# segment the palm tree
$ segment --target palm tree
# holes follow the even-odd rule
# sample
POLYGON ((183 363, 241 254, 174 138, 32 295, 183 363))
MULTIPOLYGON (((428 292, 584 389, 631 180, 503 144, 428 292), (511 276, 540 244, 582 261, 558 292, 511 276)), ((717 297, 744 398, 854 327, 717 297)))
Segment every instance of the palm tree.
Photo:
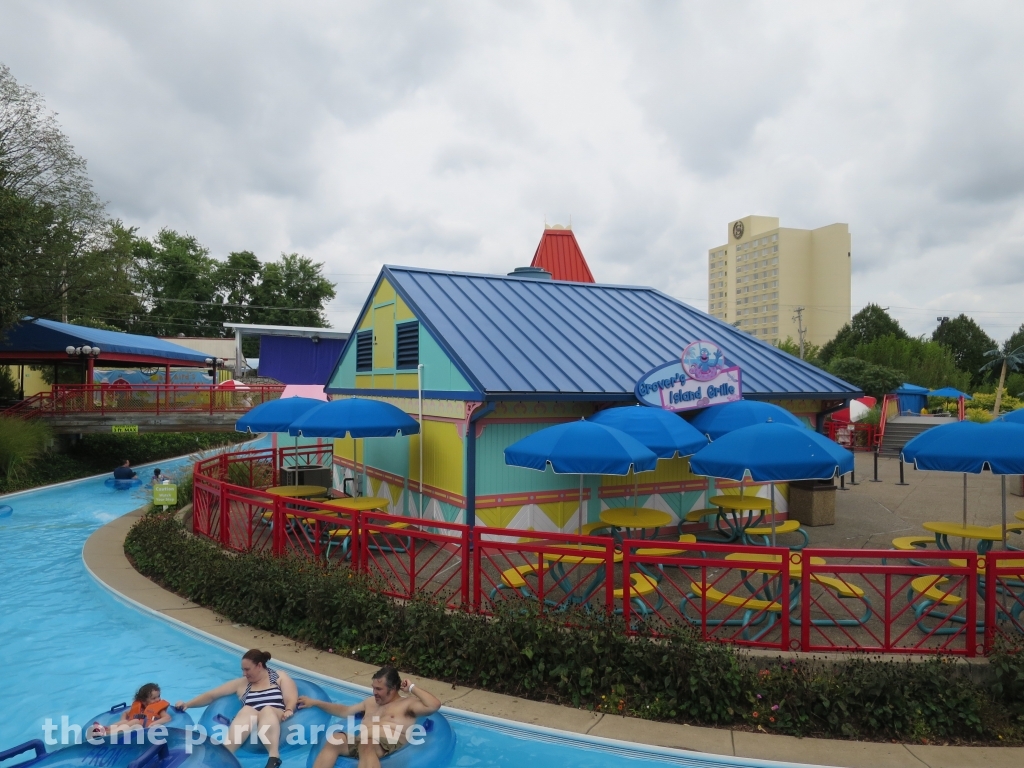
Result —
POLYGON ((1000 408, 1003 388, 1007 371, 1017 371, 1024 362, 1024 345, 1012 351, 1008 351, 1007 347, 1004 345, 1003 349, 995 348, 985 353, 985 357, 993 358, 978 371, 994 370, 997 366, 1001 368, 996 394, 993 415, 998 417, 1000 408))

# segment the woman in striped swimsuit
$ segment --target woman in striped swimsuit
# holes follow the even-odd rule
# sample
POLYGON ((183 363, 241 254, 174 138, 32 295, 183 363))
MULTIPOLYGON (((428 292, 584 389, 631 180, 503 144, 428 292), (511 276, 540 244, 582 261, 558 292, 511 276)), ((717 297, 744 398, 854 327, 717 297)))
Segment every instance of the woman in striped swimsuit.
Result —
POLYGON ((241 666, 243 677, 232 680, 187 702, 178 702, 176 706, 182 710, 192 707, 204 706, 221 697, 231 694, 237 695, 243 706, 231 723, 223 745, 233 752, 244 743, 253 729, 266 735, 265 745, 269 756, 266 768, 280 768, 279 747, 281 724, 293 715, 297 705, 298 692, 295 683, 285 672, 267 668, 272 654, 252 648, 242 656, 241 666))

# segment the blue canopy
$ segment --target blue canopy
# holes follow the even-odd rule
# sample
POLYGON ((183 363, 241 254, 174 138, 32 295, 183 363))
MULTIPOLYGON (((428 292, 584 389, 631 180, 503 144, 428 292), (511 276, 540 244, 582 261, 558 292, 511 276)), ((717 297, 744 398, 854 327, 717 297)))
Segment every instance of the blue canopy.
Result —
POLYGON ((305 413, 324 404, 322 400, 300 397, 289 397, 269 401, 256 406, 237 421, 235 427, 236 431, 256 433, 265 432, 287 432, 291 424, 305 413))
POLYGON ((612 408, 600 411, 588 419, 592 422, 617 429, 631 436, 661 458, 671 458, 677 455, 684 456, 691 455, 708 444, 707 437, 675 413, 651 407, 634 406, 612 408))
POLYGON ((710 407, 699 412, 689 423, 698 430, 715 440, 732 431, 757 424, 762 424, 770 421, 805 428, 804 424, 795 416, 785 409, 771 403, 753 400, 742 400, 710 407))
POLYGON ((556 474, 605 474, 626 475, 632 468, 639 472, 656 469, 657 456, 636 440, 620 430, 588 421, 575 421, 545 428, 509 446, 504 452, 506 464, 544 471, 549 463, 556 474))
POLYGON ((945 471, 979 474, 987 465, 993 474, 1024 474, 1024 424, 1003 421, 981 424, 964 421, 930 429, 908 442, 903 448, 902 459, 922 470, 945 471))
POLYGON ((927 405, 927 397, 930 391, 926 388, 908 383, 905 383, 894 391, 898 399, 900 413, 920 413, 927 405))
POLYGON ((947 387, 928 392, 928 397, 933 397, 956 398, 963 397, 967 400, 971 400, 973 399, 971 395, 964 393, 952 387, 947 387))
POLYGON ((738 429, 722 436, 690 458, 691 471, 696 474, 741 481, 748 475, 755 482, 783 482, 814 479, 827 479, 854 471, 854 459, 851 453, 823 436, 806 428, 772 422, 738 429))
POLYGON ((378 437, 417 434, 420 428, 416 420, 397 407, 386 402, 361 398, 350 398, 321 404, 317 408, 309 410, 289 425, 288 433, 293 436, 342 438, 348 436, 355 438, 378 437))

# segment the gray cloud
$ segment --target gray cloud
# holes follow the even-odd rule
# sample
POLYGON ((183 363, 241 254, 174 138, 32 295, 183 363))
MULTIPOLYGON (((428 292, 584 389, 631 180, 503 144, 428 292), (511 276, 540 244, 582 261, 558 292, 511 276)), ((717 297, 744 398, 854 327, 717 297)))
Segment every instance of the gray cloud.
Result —
POLYGON ((329 316, 341 328, 350 325, 381 263, 504 273, 531 258, 544 221, 572 224, 599 280, 651 284, 703 307, 706 250, 724 241, 726 222, 749 213, 780 216, 784 226, 812 227, 848 221, 854 240, 854 305, 875 301, 888 305, 913 333, 930 332, 936 314, 971 313, 998 339, 1024 321, 1020 303, 1024 239, 1024 54, 1015 35, 1024 20, 1024 6, 1011 3, 657 3, 407 3, 341 4, 326 2, 6 2, 0 10, 0 52, 18 79, 43 93, 81 154, 111 214, 152 234, 164 225, 190 232, 218 253, 247 248, 266 258, 297 250, 324 262, 340 289, 329 316))

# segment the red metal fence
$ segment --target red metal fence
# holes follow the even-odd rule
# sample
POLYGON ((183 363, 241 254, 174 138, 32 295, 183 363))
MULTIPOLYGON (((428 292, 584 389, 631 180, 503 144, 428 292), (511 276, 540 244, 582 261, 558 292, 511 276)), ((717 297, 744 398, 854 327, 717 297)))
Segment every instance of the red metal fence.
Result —
POLYGON ((3 415, 27 418, 42 415, 144 413, 209 413, 234 412, 243 413, 255 406, 280 397, 285 385, 247 385, 246 389, 230 390, 205 385, 163 384, 137 384, 120 386, 111 384, 88 385, 54 385, 51 391, 33 396, 4 411, 3 415))
POLYGON ((1024 634, 1024 552, 990 552, 982 558, 973 552, 806 549, 797 553, 781 547, 745 546, 515 531, 343 509, 323 502, 282 497, 264 492, 280 462, 322 462, 325 449, 309 448, 223 454, 195 464, 193 531, 235 551, 264 551, 279 555, 292 554, 323 562, 343 563, 370 576, 382 593, 402 600, 428 594, 450 607, 491 615, 506 600, 530 600, 547 612, 583 605, 622 616, 627 633, 660 636, 688 628, 707 640, 780 651, 852 651, 976 656, 991 651, 999 641, 1019 645, 1024 634))
POLYGON ((877 429, 875 425, 853 422, 847 423, 828 420, 824 426, 828 437, 840 445, 850 450, 874 451, 876 445, 876 435, 877 429))

